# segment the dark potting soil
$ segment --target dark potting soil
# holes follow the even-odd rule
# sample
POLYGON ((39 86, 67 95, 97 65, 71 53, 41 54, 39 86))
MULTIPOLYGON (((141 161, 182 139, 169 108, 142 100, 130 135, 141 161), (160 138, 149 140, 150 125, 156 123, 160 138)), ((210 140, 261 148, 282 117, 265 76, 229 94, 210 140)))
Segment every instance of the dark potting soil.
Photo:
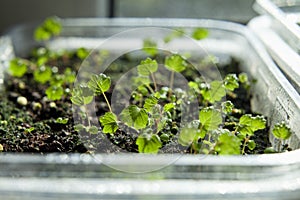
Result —
MULTIPOLYGON (((27 74, 20 79, 7 75, 4 86, 5 90, 1 95, 0 110, 0 143, 3 147, 3 152, 37 152, 41 153, 56 152, 73 152, 86 153, 90 152, 105 153, 128 152, 138 152, 138 147, 135 143, 138 136, 137 131, 129 127, 125 126, 112 135, 108 134, 103 134, 100 127, 97 134, 91 134, 87 132, 81 131, 80 134, 74 129, 74 121, 72 108, 72 104, 68 95, 59 100, 51 101, 45 98, 45 93, 46 85, 38 84, 34 81, 32 74, 27 74), (16 100, 21 96, 25 97, 28 101, 27 105, 20 105, 16 100), (68 119, 67 123, 56 123, 59 117, 68 119), (36 103, 40 103, 41 107, 36 109, 36 103)), ((263 153, 264 149, 270 146, 268 139, 268 127, 265 130, 257 131, 253 137, 256 143, 256 148, 252 151, 246 148, 246 154, 263 153)), ((172 141, 164 144, 159 153, 191 153, 191 149, 178 144, 178 130, 174 130, 172 141)), ((233 98, 227 95, 226 99, 231 100, 237 108, 242 108, 247 113, 251 113, 250 100, 251 97, 246 90, 240 89, 234 92, 238 94, 238 98, 233 98)), ((78 70, 81 60, 72 54, 72 56, 59 58, 58 60, 52 60, 49 64, 58 66, 59 70, 69 66, 75 66, 78 70)), ((98 117, 94 117, 91 121, 95 126, 101 127, 97 118, 109 110, 102 97, 97 97, 95 101, 96 103, 96 113, 98 117)), ((232 58, 231 62, 219 67, 221 75, 232 72, 239 73, 239 67, 240 63, 232 58)), ((139 61, 133 61, 124 57, 117 61, 116 65, 136 66, 139 61)), ((110 98, 110 92, 106 95, 110 98)))

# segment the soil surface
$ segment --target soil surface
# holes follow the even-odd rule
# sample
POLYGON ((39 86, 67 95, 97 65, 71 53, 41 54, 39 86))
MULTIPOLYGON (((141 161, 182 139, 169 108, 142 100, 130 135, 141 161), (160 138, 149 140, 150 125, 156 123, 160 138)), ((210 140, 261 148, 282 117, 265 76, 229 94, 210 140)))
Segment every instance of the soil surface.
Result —
MULTIPOLYGON (((41 153, 56 152, 78 152, 82 153, 91 152, 103 153, 124 152, 138 152, 138 148, 135 142, 138 134, 135 130, 128 127, 124 127, 120 129, 114 135, 106 134, 102 134, 98 118, 109 110, 104 101, 103 97, 96 97, 96 112, 97 116, 91 119, 93 124, 99 127, 98 134, 91 134, 87 132, 81 132, 80 134, 74 130, 74 121, 72 109, 72 104, 70 100, 70 95, 65 95, 61 100, 51 101, 46 98, 45 92, 46 86, 35 82, 32 74, 27 74, 21 78, 15 78, 7 74, 4 87, 5 91, 1 94, 0 111, 0 143, 3 147, 3 152, 37 152, 41 153), (19 97, 24 97, 28 100, 26 105, 21 105, 17 102, 19 97), (57 123, 57 118, 68 118, 67 124, 57 123), (39 103, 41 107, 37 108, 35 103, 39 103)), ((60 71, 69 66, 74 66, 78 69, 82 61, 74 54, 69 54, 69 56, 60 57, 56 60, 49 61, 48 64, 52 66, 57 66, 60 71)), ((246 154, 262 153, 266 147, 270 146, 268 139, 268 129, 261 131, 257 131, 253 137, 257 146, 253 151, 246 149, 246 154)), ((244 109, 246 113, 251 113, 250 100, 251 97, 246 90, 241 89, 236 92, 239 98, 233 98, 227 95, 226 99, 231 100, 236 106, 244 109)), ((178 131, 174 129, 174 136, 170 142, 165 143, 160 153, 190 153, 190 149, 177 144, 178 131)), ((229 72, 239 73, 239 62, 231 58, 231 61, 225 65, 219 66, 222 75, 229 72)), ((115 65, 127 66, 131 65, 135 66, 138 61, 131 60, 125 56, 116 61, 115 65)), ((108 92, 109 99, 111 94, 108 92)), ((72 88, 72 84, 68 87, 72 88)), ((127 69, 123 67, 122 70, 127 69)))

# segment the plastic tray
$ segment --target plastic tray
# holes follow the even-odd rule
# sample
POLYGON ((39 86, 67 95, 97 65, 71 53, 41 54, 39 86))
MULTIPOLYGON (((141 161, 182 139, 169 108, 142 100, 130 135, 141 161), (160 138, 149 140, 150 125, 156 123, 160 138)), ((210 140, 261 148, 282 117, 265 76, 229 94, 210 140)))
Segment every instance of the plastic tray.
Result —
MULTIPOLYGON (((255 198, 266 199, 297 199, 300 195, 300 149, 288 153, 245 156, 214 156, 192 155, 163 155, 149 156, 137 154, 103 155, 56 154, 42 155, 14 154, 0 154, 0 199, 100 199, 226 199, 251 199, 255 198), (133 173, 144 169, 149 172, 145 173, 133 173)), ((256 111, 267 116, 271 127, 277 122, 286 121, 293 131, 293 136, 286 142, 295 149, 299 149, 300 127, 300 98, 296 91, 272 61, 263 46, 247 27, 233 23, 209 20, 156 19, 63 19, 64 32, 61 39, 55 40, 48 44, 52 48, 74 48, 86 44, 87 47, 94 47, 97 42, 104 40, 121 31, 139 27, 159 27, 172 28, 179 27, 187 29, 198 27, 208 28, 210 34, 208 38, 200 42, 208 52, 236 58, 241 62, 242 70, 246 72, 257 79, 257 83, 253 89, 252 108, 256 111)), ((36 45, 31 39, 32 27, 24 25, 15 29, 8 33, 12 41, 16 55, 26 55, 32 47, 36 45)), ((277 142, 273 137, 270 141, 276 146, 277 142)))
POLYGON ((300 1, 298 0, 288 1, 290 0, 256 0, 254 5, 254 9, 258 12, 262 14, 267 14, 272 17, 272 25, 282 38, 294 49, 299 53, 300 51, 300 28, 297 20, 299 16, 300 8, 300 1))
POLYGON ((248 25, 252 31, 256 33, 256 34, 264 44, 267 48, 272 57, 276 62, 280 68, 291 82, 299 94, 300 92, 300 69, 299 65, 300 61, 300 55, 293 50, 279 35, 272 27, 272 19, 268 16, 261 16, 253 19, 248 23, 248 25))

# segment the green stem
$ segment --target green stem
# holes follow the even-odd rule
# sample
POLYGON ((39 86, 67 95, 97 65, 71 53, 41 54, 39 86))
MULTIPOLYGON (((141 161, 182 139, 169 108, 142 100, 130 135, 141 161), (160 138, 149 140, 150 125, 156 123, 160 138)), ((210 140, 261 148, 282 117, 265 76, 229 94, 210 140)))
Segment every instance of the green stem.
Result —
POLYGON ((282 147, 281 149, 282 144, 282 140, 280 139, 279 141, 278 152, 282 152, 282 147))
POLYGON ((242 151, 242 156, 245 152, 245 149, 246 145, 249 140, 249 138, 247 136, 244 141, 242 151))
POLYGON ((112 110, 109 102, 104 92, 102 92, 103 95, 107 104, 109 108, 110 112, 112 112, 112 110))
POLYGON ((155 78, 153 73, 151 73, 151 77, 154 84, 154 90, 157 91, 157 86, 155 78))
POLYGON ((149 85, 146 85, 146 86, 150 91, 153 95, 155 92, 149 85))
POLYGON ((87 110, 87 106, 85 105, 84 107, 86 116, 88 123, 88 127, 91 127, 91 124, 87 110))
POLYGON ((169 98, 170 98, 172 94, 172 90, 174 81, 174 74, 175 74, 173 70, 171 73, 170 81, 169 92, 169 98))
MULTIPOLYGON (((239 126, 236 126, 235 130, 233 132, 234 135, 237 133, 239 126)), ((235 122, 235 124, 236 124, 236 123, 235 122)))

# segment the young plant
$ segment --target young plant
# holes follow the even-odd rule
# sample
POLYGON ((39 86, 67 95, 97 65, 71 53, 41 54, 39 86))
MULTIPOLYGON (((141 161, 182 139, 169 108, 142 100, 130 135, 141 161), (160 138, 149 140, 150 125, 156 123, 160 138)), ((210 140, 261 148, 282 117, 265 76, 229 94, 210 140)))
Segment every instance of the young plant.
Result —
POLYGON ((154 74, 157 70, 158 69, 158 65, 156 60, 152 60, 151 58, 147 58, 146 60, 142 60, 140 64, 140 65, 137 66, 137 70, 139 75, 142 76, 148 77, 150 75, 152 79, 154 85, 154 89, 155 91, 157 90, 157 86, 156 81, 154 75, 154 74))
POLYGON ((138 130, 138 129, 142 129, 146 127, 148 123, 148 116, 147 111, 143 108, 139 108, 139 107, 134 105, 130 105, 121 112, 120 116, 122 121, 125 123, 129 126, 133 127, 138 130))
POLYGON ((214 147, 215 152, 219 153, 217 154, 220 155, 237 155, 241 153, 240 150, 241 142, 239 138, 234 135, 234 134, 227 130, 224 130, 222 134, 219 136, 216 144, 214 147))
POLYGON ((158 51, 157 47, 157 43, 152 39, 150 38, 146 38, 145 40, 144 38, 143 45, 143 51, 147 53, 148 54, 153 57, 157 55, 158 51))
POLYGON ((212 107, 206 107, 208 108, 203 108, 199 113, 199 121, 195 121, 191 124, 187 126, 184 127, 181 131, 179 137, 179 143, 183 145, 184 146, 188 146, 192 143, 192 148, 195 152, 199 153, 198 144, 199 139, 204 139, 207 135, 208 139, 207 140, 210 144, 211 138, 211 132, 218 129, 219 127, 222 123, 222 117, 220 112, 212 107))
POLYGON ((273 127, 272 134, 273 134, 275 138, 279 139, 278 152, 282 152, 283 148, 282 147, 283 140, 286 140, 290 138, 292 133, 291 132, 290 128, 283 122, 275 124, 274 129, 273 127))
POLYGON ((198 28, 194 29, 192 34, 192 38, 196 40, 201 40, 208 37, 209 33, 207 29, 201 28, 198 28))
POLYGON ((48 98, 49 99, 54 101, 57 100, 61 99, 64 93, 64 90, 62 86, 58 85, 53 85, 49 87, 48 87, 45 92, 48 98))
POLYGON ((171 71, 170 84, 169 89, 170 87, 169 98, 172 94, 172 91, 174 82, 174 78, 175 72, 179 73, 185 70, 188 64, 187 63, 183 57, 178 54, 174 54, 170 56, 167 56, 165 59, 165 67, 169 70, 171 71))
POLYGON ((56 17, 49 17, 51 18, 47 18, 40 26, 35 29, 34 33, 34 37, 36 41, 44 41, 48 40, 52 37, 56 36, 60 34, 62 29, 62 26, 58 18, 56 17))
POLYGON ((11 60, 10 63, 8 70, 9 72, 12 76, 20 78, 27 72, 28 68, 28 61, 27 61, 23 59, 17 58, 15 58, 11 60))
POLYGON ((94 92, 87 86, 83 84, 79 84, 81 85, 76 85, 72 90, 70 99, 72 103, 78 106, 83 106, 83 110, 85 111, 85 117, 86 117, 88 122, 88 126, 87 127, 82 124, 81 126, 77 127, 77 130, 81 130, 80 127, 81 127, 85 128, 88 132, 93 133, 94 133, 95 127, 92 126, 90 120, 88 116, 86 105, 90 104, 92 101, 94 97, 94 92), (91 127, 92 127, 94 128, 91 129, 91 127), (90 128, 91 130, 90 132, 90 128))
POLYGON ((255 142, 252 139, 251 141, 251 136, 253 136, 256 131, 265 129, 266 127, 266 121, 263 116, 253 116, 249 114, 246 114, 241 116, 238 123, 234 122, 232 122, 230 123, 234 125, 234 131, 231 132, 238 137, 241 141, 243 143, 241 151, 241 154, 245 154, 245 150, 246 146, 251 150, 255 150, 254 149, 256 146, 255 142))
POLYGON ((118 123, 117 118, 115 114, 110 112, 106 112, 104 115, 99 118, 99 120, 100 122, 103 127, 102 131, 104 132, 102 133, 107 133, 112 134, 116 132, 119 127, 118 128, 118 123))
MULTIPOLYGON (((162 143, 159 136, 156 134, 150 133, 147 133, 139 135, 136 141, 136 143, 138 146, 138 151, 141 153, 145 153, 156 154, 162 146, 162 143)), ((152 131, 150 130, 149 130, 150 132, 152 131)))
POLYGON ((52 77, 52 71, 51 67, 42 65, 43 66, 39 67, 39 69, 34 71, 33 73, 34 77, 34 80, 38 82, 39 83, 44 84, 49 81, 52 77))
POLYGON ((96 95, 98 94, 102 94, 105 99, 106 102, 110 112, 112 112, 112 110, 109 102, 106 95, 105 96, 105 92, 109 90, 110 89, 111 81, 110 77, 106 76, 107 75, 100 73, 102 74, 96 75, 92 75, 90 81, 88 82, 88 86, 96 95))

